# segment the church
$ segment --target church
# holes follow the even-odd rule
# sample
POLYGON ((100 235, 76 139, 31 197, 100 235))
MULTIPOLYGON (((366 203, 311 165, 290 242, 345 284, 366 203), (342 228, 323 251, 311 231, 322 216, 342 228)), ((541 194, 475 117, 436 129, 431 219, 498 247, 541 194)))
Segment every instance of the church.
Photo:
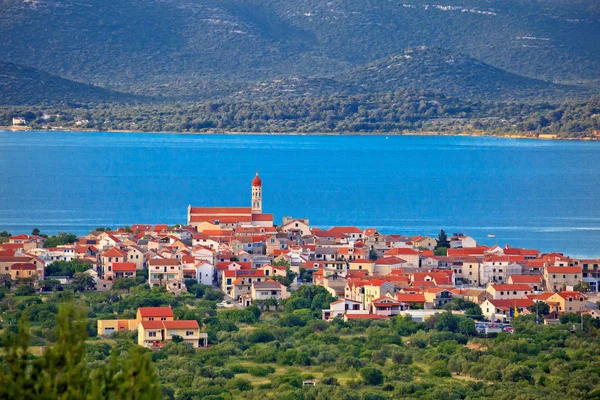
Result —
POLYGON ((251 207, 196 207, 188 206, 188 225, 198 228, 201 224, 210 223, 224 227, 235 227, 247 225, 267 227, 272 227, 274 218, 273 214, 266 214, 262 213, 262 182, 257 172, 252 182, 251 189, 251 207))

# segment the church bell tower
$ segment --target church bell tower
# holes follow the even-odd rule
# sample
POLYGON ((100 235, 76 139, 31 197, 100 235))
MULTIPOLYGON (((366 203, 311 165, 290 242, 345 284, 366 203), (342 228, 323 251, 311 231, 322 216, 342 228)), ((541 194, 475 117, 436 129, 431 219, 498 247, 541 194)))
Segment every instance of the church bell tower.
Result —
POLYGON ((256 175, 252 181, 252 205, 251 210, 252 214, 262 214, 262 182, 259 176, 257 170, 256 175))

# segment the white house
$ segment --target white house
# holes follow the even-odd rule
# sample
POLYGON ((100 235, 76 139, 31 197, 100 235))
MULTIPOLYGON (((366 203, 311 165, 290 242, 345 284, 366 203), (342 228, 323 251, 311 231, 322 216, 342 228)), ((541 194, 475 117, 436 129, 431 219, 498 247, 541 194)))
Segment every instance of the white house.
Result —
POLYGON ((196 282, 207 285, 212 285, 215 279, 215 267, 211 264, 205 261, 200 261, 195 265, 196 273, 196 282))

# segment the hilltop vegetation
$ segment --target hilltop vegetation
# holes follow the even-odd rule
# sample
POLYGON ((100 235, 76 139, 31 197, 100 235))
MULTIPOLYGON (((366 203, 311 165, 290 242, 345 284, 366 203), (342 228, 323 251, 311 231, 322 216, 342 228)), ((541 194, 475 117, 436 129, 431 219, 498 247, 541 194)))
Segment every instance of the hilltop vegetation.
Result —
POLYGON ((491 0, 483 3, 477 0, 441 0, 431 4, 418 0, 397 2, 290 0, 184 0, 178 1, 136 0, 125 2, 113 0, 83 0, 31 1, 9 0, 1 3, 0 42, 1 59, 46 71, 63 77, 112 89, 152 95, 197 94, 221 81, 236 83, 292 76, 325 76, 402 53, 406 48, 424 46, 444 48, 455 54, 463 54, 513 73, 554 82, 591 84, 600 80, 598 69, 600 34, 598 18, 600 13, 596 0, 491 0))
POLYGON ((404 89, 411 89, 434 92, 467 99, 508 100, 536 100, 553 99, 554 101, 575 98, 582 99, 590 96, 594 90, 573 86, 559 85, 513 74, 460 54, 455 54, 439 48, 417 47, 368 64, 325 77, 296 77, 277 80, 263 81, 241 90, 230 96, 236 99, 269 100, 282 98, 345 95, 392 92, 404 89))
POLYGON ((518 316, 514 323, 515 335, 503 333, 490 337, 477 337, 473 320, 444 312, 422 324, 400 316, 388 321, 320 321, 321 308, 326 307, 332 299, 323 287, 302 287, 276 311, 263 311, 254 305, 242 310, 217 310, 215 292, 190 283, 194 293, 176 297, 158 288, 150 289, 144 285, 131 288, 131 292, 77 293, 66 287, 64 292, 44 294, 44 298, 2 292, 3 346, 17 341, 24 350, 30 334, 29 346, 53 346, 42 357, 29 347, 30 357, 18 366, 50 364, 57 373, 57 381, 46 380, 44 375, 31 375, 7 370, 7 356, 0 357, 0 381, 4 383, 0 391, 9 397, 34 391, 38 384, 47 384, 46 398, 53 398, 71 387, 71 394, 85 395, 87 390, 101 386, 103 398, 156 398, 159 383, 162 398, 181 400, 210 399, 309 399, 313 400, 460 399, 544 399, 555 396, 566 400, 594 399, 600 395, 598 322, 586 315, 583 331, 569 332, 574 321, 579 321, 579 315, 566 314, 558 326, 535 325, 534 316, 518 316), (195 350, 183 343, 170 343, 156 351, 136 349, 137 332, 116 333, 106 338, 96 338, 96 319, 134 316, 138 307, 171 305, 177 319, 195 319, 209 336, 210 348, 195 350), (77 310, 87 312, 87 322, 80 317, 55 321, 62 301, 76 302, 77 310), (316 387, 303 386, 303 381, 316 379, 316 387), (20 319, 28 321, 29 327, 15 323, 20 319))

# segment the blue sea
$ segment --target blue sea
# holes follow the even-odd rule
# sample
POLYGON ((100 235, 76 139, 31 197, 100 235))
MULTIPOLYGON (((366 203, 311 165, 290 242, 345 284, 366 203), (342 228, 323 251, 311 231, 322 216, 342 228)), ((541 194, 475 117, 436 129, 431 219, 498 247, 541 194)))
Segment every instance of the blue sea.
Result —
POLYGON ((257 169, 263 181, 263 211, 273 213, 279 224, 283 216, 306 217, 315 226, 352 225, 377 228, 386 233, 436 235, 442 227, 448 233, 463 232, 486 244, 510 245, 560 252, 579 257, 600 257, 600 142, 590 142, 458 137, 384 136, 220 135, 195 135, 73 132, 14 132, 0 131, 0 229, 14 233, 29 233, 35 226, 49 234, 66 231, 83 234, 99 226, 115 227, 140 223, 185 223, 188 204, 199 206, 250 206, 250 183, 257 169))

